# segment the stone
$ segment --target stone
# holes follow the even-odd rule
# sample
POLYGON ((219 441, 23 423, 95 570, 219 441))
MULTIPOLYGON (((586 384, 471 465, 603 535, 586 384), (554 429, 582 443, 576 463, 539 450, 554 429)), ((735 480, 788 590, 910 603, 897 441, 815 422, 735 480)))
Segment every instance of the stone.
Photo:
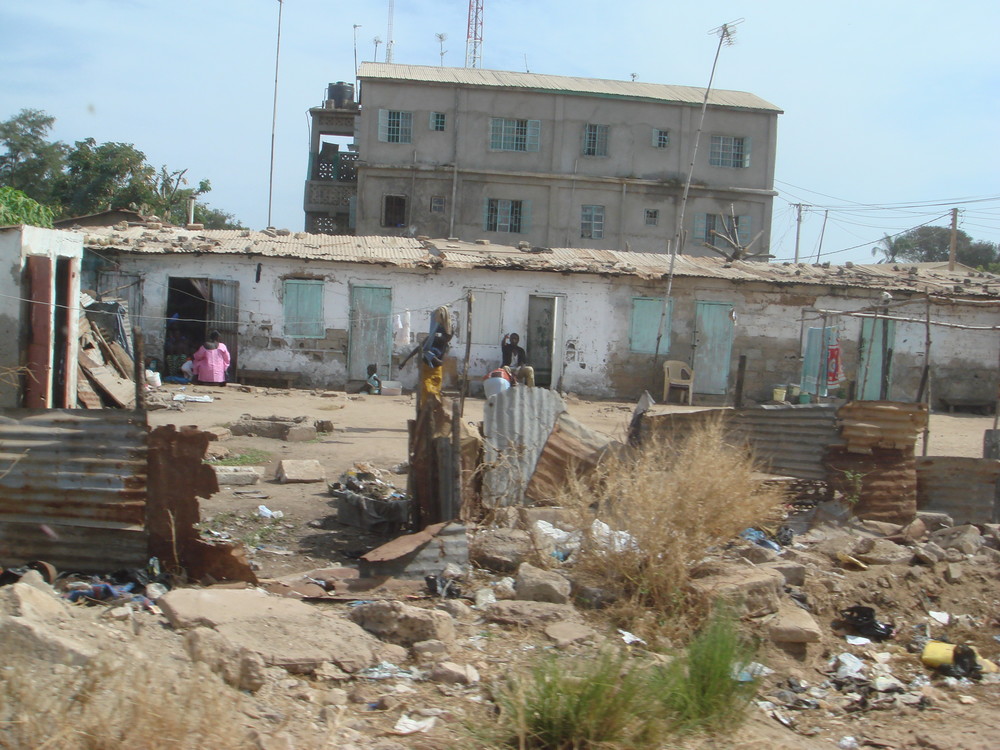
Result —
POLYGON ((283 484, 292 483, 310 483, 325 482, 326 478, 325 471, 318 460, 285 459, 280 461, 275 473, 275 478, 283 484))
POLYGON ((820 641, 822 633, 821 629, 810 613, 796 606, 786 606, 781 607, 776 615, 770 622, 768 626, 769 637, 776 643, 814 643, 820 641))
POLYGON ((53 664, 72 666, 84 666, 100 653, 97 648, 69 636, 63 634, 51 625, 24 617, 0 615, 0 655, 14 655, 37 659, 53 664))
POLYGON ((571 582, 558 573, 538 568, 528 563, 522 563, 518 569, 515 585, 515 590, 517 599, 523 600, 564 604, 569 601, 571 586, 571 582))
POLYGON ((215 472, 219 486, 245 486, 257 484, 264 474, 264 467, 242 466, 227 466, 213 465, 212 467, 215 472))
POLYGON ((579 606, 590 609, 602 609, 616 602, 619 597, 619 593, 610 589, 597 586, 582 584, 574 584, 573 593, 574 602, 579 606))
POLYGON ((396 601, 378 601, 356 607, 350 613, 351 620, 365 630, 388 642, 400 645, 411 646, 415 643, 428 640, 438 640, 450 643, 455 639, 454 619, 444 611, 419 608, 396 601))
POLYGON ((478 683, 480 679, 478 671, 472 665, 463 665, 448 661, 443 661, 436 665, 429 676, 432 681, 450 684, 455 684, 466 685, 478 683))
MULTIPOLYGON (((493 587, 494 598, 498 600, 505 599, 513 599, 518 598, 515 579, 510 577, 503 577, 498 580, 493 587)), ((525 563, 520 567, 522 568, 528 563, 525 563)))
POLYGON ((572 605, 518 600, 497 601, 482 608, 485 618, 490 622, 528 627, 540 627, 555 622, 562 622, 566 621, 577 622, 582 618, 572 605))
POLYGON ((66 604, 54 594, 54 590, 42 581, 42 586, 45 586, 48 590, 23 582, 24 576, 22 580, 0 588, 0 614, 24 618, 40 622, 64 619, 69 613, 66 604))
POLYGON ((310 425, 303 425, 301 424, 290 427, 285 434, 284 440, 288 442, 308 442, 317 438, 317 431, 315 427, 310 425))
POLYGON ((228 428, 224 426, 210 426, 212 427, 203 428, 202 432, 207 432, 213 435, 215 441, 225 441, 231 439, 233 435, 232 431, 228 428))
POLYGON ((447 613, 457 620, 462 620, 471 618, 473 614, 473 610, 465 602, 455 599, 450 599, 437 603, 435 607, 447 613))
POLYGON ((762 546, 755 544, 737 549, 737 554, 747 560, 756 564, 767 563, 776 560, 779 556, 777 552, 762 546))
POLYGON ((913 557, 913 553, 910 549, 883 538, 860 539, 849 554, 867 565, 889 565, 899 563, 909 563, 913 557))
POLYGON ((957 563, 948 563, 945 567, 944 574, 945 580, 949 583, 954 584, 961 580, 962 576, 962 566, 957 563))
POLYGON ((958 563, 962 562, 966 559, 967 555, 959 549, 951 548, 945 550, 945 561, 952 563, 958 563))
POLYGON ((879 692, 905 692, 907 688, 900 680, 890 675, 880 675, 872 678, 872 687, 879 692))
POLYGON ((864 519, 859 523, 864 529, 880 536, 890 536, 902 530, 900 524, 886 522, 870 519, 864 519))
POLYGON ((448 646, 441 640, 433 640, 420 641, 413 644, 412 649, 416 660, 422 662, 433 662, 441 659, 448 654, 448 646))
POLYGON ((916 518, 909 523, 901 527, 898 533, 892 536, 894 541, 913 542, 918 541, 924 538, 928 535, 928 530, 926 522, 920 518, 916 518))
POLYGON ((381 661, 386 655, 384 645, 355 624, 320 611, 299 600, 272 596, 256 589, 174 589, 159 599, 158 604, 172 626, 179 630, 204 626, 218 631, 237 647, 242 646, 261 656, 266 665, 281 667, 293 673, 312 673, 325 662, 330 662, 347 672, 352 673, 381 661))
POLYGON ((256 692, 266 683, 265 665, 261 656, 244 647, 234 645, 219 633, 209 628, 201 627, 186 632, 184 646, 192 661, 204 663, 214 672, 220 675, 226 683, 238 689, 256 692))
POLYGON ((349 702, 347 690, 340 688, 330 688, 320 692, 318 698, 319 705, 328 706, 346 706, 349 702))
POLYGON ((739 609, 740 613, 750 617, 758 617, 778 611, 781 596, 785 582, 784 576, 778 571, 765 568, 753 568, 737 570, 726 574, 710 576, 692 581, 688 584, 691 591, 709 601, 719 598, 728 600, 739 609))
POLYGON ((954 521, 952 517, 945 513, 918 510, 916 514, 917 518, 924 522, 927 530, 932 533, 942 529, 954 526, 954 521))
POLYGON ((555 645, 559 648, 564 648, 572 644, 593 639, 596 635, 596 631, 589 627, 580 623, 566 622, 557 622, 546 626, 544 630, 545 635, 555 642, 555 645))
POLYGON ((314 421, 313 425, 317 433, 332 433, 334 430, 334 424, 332 420, 326 420, 318 419, 314 421))
POLYGON ((977 526, 967 524, 931 532, 930 539, 946 550, 954 549, 966 554, 974 554, 983 544, 984 540, 977 526))
POLYGON ((929 565, 933 565, 945 559, 946 552, 938 544, 929 541, 917 546, 914 553, 915 557, 918 561, 929 565))
POLYGON ((518 529, 502 529, 489 529, 481 531, 472 538, 469 550, 469 559, 472 564, 499 573, 514 573, 519 565, 530 557, 534 552, 530 534, 526 531, 518 529))
POLYGON ((806 578, 806 566, 800 563, 791 561, 778 560, 761 566, 781 573, 785 580, 786 585, 795 586, 803 586, 806 578))

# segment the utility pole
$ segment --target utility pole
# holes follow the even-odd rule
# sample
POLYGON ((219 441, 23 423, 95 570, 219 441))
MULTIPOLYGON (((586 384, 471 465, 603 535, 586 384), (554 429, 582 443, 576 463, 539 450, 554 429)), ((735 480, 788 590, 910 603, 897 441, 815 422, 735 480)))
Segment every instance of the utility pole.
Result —
POLYGON ((387 37, 385 53, 385 63, 393 63, 394 42, 393 33, 394 0, 389 0, 388 5, 388 20, 387 37))
POLYGON ((951 230, 949 250, 949 257, 948 272, 954 271, 956 261, 957 239, 958 207, 951 209, 952 218, 951 225, 951 230))
POLYGON ((355 77, 357 77, 358 66, 357 53, 357 30, 362 26, 359 24, 353 24, 353 35, 354 55, 354 59, 355 77))
POLYGON ((802 218, 803 204, 799 203, 798 204, 794 204, 797 209, 797 222, 795 246, 794 257, 794 262, 799 263, 800 241, 802 218))
POLYGON ((275 154, 275 138, 278 96, 278 84, 280 49, 281 25, 283 5, 282 0, 278 0, 279 8, 277 23, 277 32, 275 62, 275 75, 272 120, 268 199, 267 226, 272 227, 272 214, 275 154))
POLYGON ((821 253, 823 241, 825 233, 825 228, 827 224, 829 210, 827 209, 824 214, 824 218, 817 250, 816 261, 818 264, 820 261, 821 253))

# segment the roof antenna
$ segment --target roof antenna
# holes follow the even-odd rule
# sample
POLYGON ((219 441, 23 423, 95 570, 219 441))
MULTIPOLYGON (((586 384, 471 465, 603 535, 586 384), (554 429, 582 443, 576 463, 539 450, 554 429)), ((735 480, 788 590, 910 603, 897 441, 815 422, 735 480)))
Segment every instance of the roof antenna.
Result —
POLYGON ((530 70, 528 64, 527 57, 526 53, 523 54, 524 58, 525 72, 530 74, 530 70))

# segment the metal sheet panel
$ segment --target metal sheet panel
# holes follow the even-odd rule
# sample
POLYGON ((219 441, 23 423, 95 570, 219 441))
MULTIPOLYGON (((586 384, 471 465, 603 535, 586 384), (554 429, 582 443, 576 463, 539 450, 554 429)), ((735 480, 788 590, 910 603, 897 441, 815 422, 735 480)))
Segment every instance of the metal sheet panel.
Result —
POLYGON ((852 401, 841 406, 837 413, 842 437, 848 451, 858 453, 870 453, 875 448, 898 449, 913 449, 919 432, 927 425, 928 415, 926 404, 889 401, 852 401))
POLYGON ((731 418, 730 427, 734 434, 742 436, 749 442, 757 459, 763 462, 771 473, 791 476, 801 479, 826 480, 827 472, 823 458, 828 446, 838 441, 836 422, 836 408, 831 405, 796 405, 792 406, 767 406, 735 410, 731 418))
POLYGON ((566 411, 566 406, 559 394, 548 389, 516 386, 491 398, 484 405, 484 466, 482 498, 486 508, 521 505, 524 501, 524 493, 533 474, 539 457, 560 414, 566 411))
POLYGON ((1000 460, 942 456, 929 456, 916 458, 917 484, 917 504, 919 509, 946 513, 953 518, 956 524, 973 523, 996 523, 998 518, 997 498, 997 481, 1000 477, 1000 460))
POLYGON ((32 560, 46 560, 62 570, 103 571, 146 564, 147 538, 145 527, 146 489, 146 422, 144 413, 120 410, 44 410, 14 409, 0 411, 0 564, 17 564, 32 560))

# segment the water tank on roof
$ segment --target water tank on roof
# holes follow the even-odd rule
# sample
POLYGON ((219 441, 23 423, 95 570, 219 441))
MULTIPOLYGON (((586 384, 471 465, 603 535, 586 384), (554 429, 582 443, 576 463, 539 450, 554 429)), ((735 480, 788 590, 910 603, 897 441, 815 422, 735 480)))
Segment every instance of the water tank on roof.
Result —
POLYGON ((334 103, 334 108, 342 108, 354 102, 354 84, 340 81, 336 83, 329 84, 327 98, 334 103))

